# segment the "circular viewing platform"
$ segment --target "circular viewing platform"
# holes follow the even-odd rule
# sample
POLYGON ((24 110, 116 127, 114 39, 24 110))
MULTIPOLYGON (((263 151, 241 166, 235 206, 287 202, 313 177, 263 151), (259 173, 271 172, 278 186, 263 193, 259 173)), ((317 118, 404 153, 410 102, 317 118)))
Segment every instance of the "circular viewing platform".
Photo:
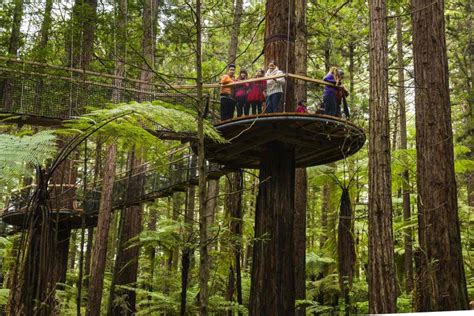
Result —
POLYGON ((340 160, 355 153, 363 147, 366 139, 364 131, 353 123, 341 118, 325 115, 301 113, 273 113, 267 114, 244 116, 221 122, 214 126, 229 143, 221 144, 207 139, 205 145, 206 159, 232 168, 241 168, 258 169, 265 145, 275 141, 283 142, 295 146, 296 167, 307 167, 320 165, 340 160))

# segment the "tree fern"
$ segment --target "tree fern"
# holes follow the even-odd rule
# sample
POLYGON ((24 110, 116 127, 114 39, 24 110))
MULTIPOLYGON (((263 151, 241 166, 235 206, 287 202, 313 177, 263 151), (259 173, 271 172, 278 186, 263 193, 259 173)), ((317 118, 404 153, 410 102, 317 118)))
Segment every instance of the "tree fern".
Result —
MULTIPOLYGON (((196 119, 192 114, 172 108, 169 104, 161 101, 155 101, 151 102, 137 103, 135 102, 126 104, 112 105, 107 109, 96 110, 76 119, 69 121, 67 125, 68 128, 62 132, 68 133, 80 131, 84 131, 112 117, 117 117, 117 119, 100 128, 97 132, 106 136, 111 136, 124 139, 128 144, 133 143, 137 145, 145 147, 151 145, 156 142, 157 138, 152 134, 157 131, 174 132, 189 135, 195 135, 197 128, 196 119)), ((223 142, 224 140, 208 121, 206 122, 204 128, 206 136, 218 141, 223 142)))
POLYGON ((31 136, 20 136, 1 134, 0 137, 0 194, 2 194, 15 183, 15 180, 23 176, 31 176, 33 173, 33 166, 43 164, 47 159, 51 159, 57 151, 55 140, 56 138, 52 131, 43 131, 31 136))

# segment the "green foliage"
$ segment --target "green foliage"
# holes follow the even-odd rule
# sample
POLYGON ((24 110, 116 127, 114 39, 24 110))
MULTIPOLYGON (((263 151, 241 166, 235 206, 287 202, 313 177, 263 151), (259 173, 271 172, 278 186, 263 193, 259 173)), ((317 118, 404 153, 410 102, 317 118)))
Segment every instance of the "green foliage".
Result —
POLYGON ((140 235, 130 240, 130 244, 129 247, 141 246, 148 247, 157 247, 159 246, 169 250, 184 244, 183 236, 181 233, 184 227, 183 223, 175 221, 168 219, 162 219, 157 224, 157 230, 151 231, 147 230, 140 233, 140 235))
MULTIPOLYGON (((171 106, 161 101, 155 101, 151 102, 112 105, 107 109, 102 109, 93 111, 83 116, 71 121, 67 125, 68 129, 62 131, 67 134, 92 129, 111 118, 115 117, 116 119, 105 125, 97 131, 98 135, 120 138, 126 146, 137 145, 141 148, 147 148, 156 142, 156 136, 149 133, 162 130, 183 133, 196 133, 197 128, 196 119, 191 114, 181 111, 175 109, 171 106)), ((209 122, 205 122, 204 129, 205 135, 217 141, 224 141, 218 133, 209 122)))
POLYGON ((77 314, 76 309, 76 303, 77 287, 71 285, 66 283, 57 283, 56 294, 57 302, 60 304, 56 307, 60 312, 61 315, 68 315, 72 316, 77 314))
POLYGON ((0 134, 0 194, 6 193, 14 186, 18 184, 18 180, 22 177, 31 177, 33 174, 34 166, 43 165, 47 159, 51 159, 56 152, 55 136, 53 131, 42 131, 30 136, 27 135, 19 136, 8 134, 0 134))
POLYGON ((4 288, 0 288, 0 306, 4 306, 8 303, 9 291, 11 290, 4 288))
POLYGON ((331 264, 336 263, 334 259, 330 257, 322 257, 313 252, 311 252, 306 254, 306 270, 308 274, 310 274, 317 275, 321 273, 326 269, 329 264, 331 264))

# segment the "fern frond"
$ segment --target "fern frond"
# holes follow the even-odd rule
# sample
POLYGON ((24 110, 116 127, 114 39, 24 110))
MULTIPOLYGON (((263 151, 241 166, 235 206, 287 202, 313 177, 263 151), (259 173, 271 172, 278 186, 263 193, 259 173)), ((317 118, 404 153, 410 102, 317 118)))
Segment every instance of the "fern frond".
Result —
POLYGON ((57 150, 55 141, 56 137, 52 131, 43 131, 31 136, 19 136, 3 134, 0 135, 0 184, 1 190, 6 187, 11 186, 15 179, 24 176, 30 176, 33 170, 33 166, 42 165, 47 159, 51 159, 55 154, 57 150))

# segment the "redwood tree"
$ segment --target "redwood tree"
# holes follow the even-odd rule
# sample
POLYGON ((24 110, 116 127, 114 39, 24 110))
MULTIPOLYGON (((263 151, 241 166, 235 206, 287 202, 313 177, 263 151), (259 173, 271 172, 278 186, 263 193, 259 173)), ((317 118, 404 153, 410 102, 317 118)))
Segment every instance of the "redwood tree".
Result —
MULTIPOLYGON (((304 300, 306 297, 306 241, 306 219, 307 197, 307 175, 306 168, 297 168, 295 174, 295 204, 294 227, 294 243, 295 247, 294 251, 295 263, 295 300, 304 300)), ((307 76, 307 39, 306 16, 306 0, 295 0, 296 31, 295 54, 296 61, 295 70, 296 74, 307 76)), ((299 82, 295 86, 295 95, 297 100, 306 100, 306 82, 299 82)), ((296 309, 296 315, 306 315, 304 306, 296 309)))
POLYGON ((416 293, 416 310, 421 311, 456 310, 468 309, 468 301, 461 246, 457 199, 457 190, 454 169, 453 138, 451 119, 451 108, 449 90, 448 67, 446 52, 444 12, 444 1, 412 0, 413 12, 413 49, 415 77, 416 137, 417 159, 418 217, 418 228, 420 249, 419 271, 416 293))
POLYGON ((370 49, 369 53, 370 87, 369 112, 370 112, 369 129, 369 252, 368 260, 369 292, 369 313, 392 313, 396 311, 396 296, 393 237, 392 228, 391 170, 389 135, 388 77, 388 57, 386 11, 385 0, 369 0, 370 24, 370 49))
MULTIPOLYGON (((406 115, 405 92, 404 59, 401 17, 397 17, 397 53, 398 75, 398 89, 397 93, 399 108, 400 132, 400 149, 405 150, 407 149, 407 138, 406 115)), ((404 266, 406 277, 406 290, 408 294, 413 288, 413 262, 412 239, 412 227, 407 227, 404 231, 405 236, 404 237, 404 266)), ((409 221, 411 217, 409 171, 407 165, 407 155, 404 153, 403 158, 404 167, 402 174, 403 218, 405 222, 409 221)))
MULTIPOLYGON (((255 238, 253 252, 253 263, 251 275, 251 286, 249 315, 295 315, 295 278, 294 255, 294 203, 295 181, 295 147, 279 141, 274 141, 265 145, 260 160, 260 185, 257 200, 255 219, 255 238)), ((285 72, 294 74, 295 66, 295 52, 294 48, 295 26, 295 11, 294 0, 287 1, 267 0, 266 5, 265 50, 265 59, 267 63, 272 60, 285 72)), ((293 84, 287 81, 284 110, 293 112, 295 105, 293 84)))

